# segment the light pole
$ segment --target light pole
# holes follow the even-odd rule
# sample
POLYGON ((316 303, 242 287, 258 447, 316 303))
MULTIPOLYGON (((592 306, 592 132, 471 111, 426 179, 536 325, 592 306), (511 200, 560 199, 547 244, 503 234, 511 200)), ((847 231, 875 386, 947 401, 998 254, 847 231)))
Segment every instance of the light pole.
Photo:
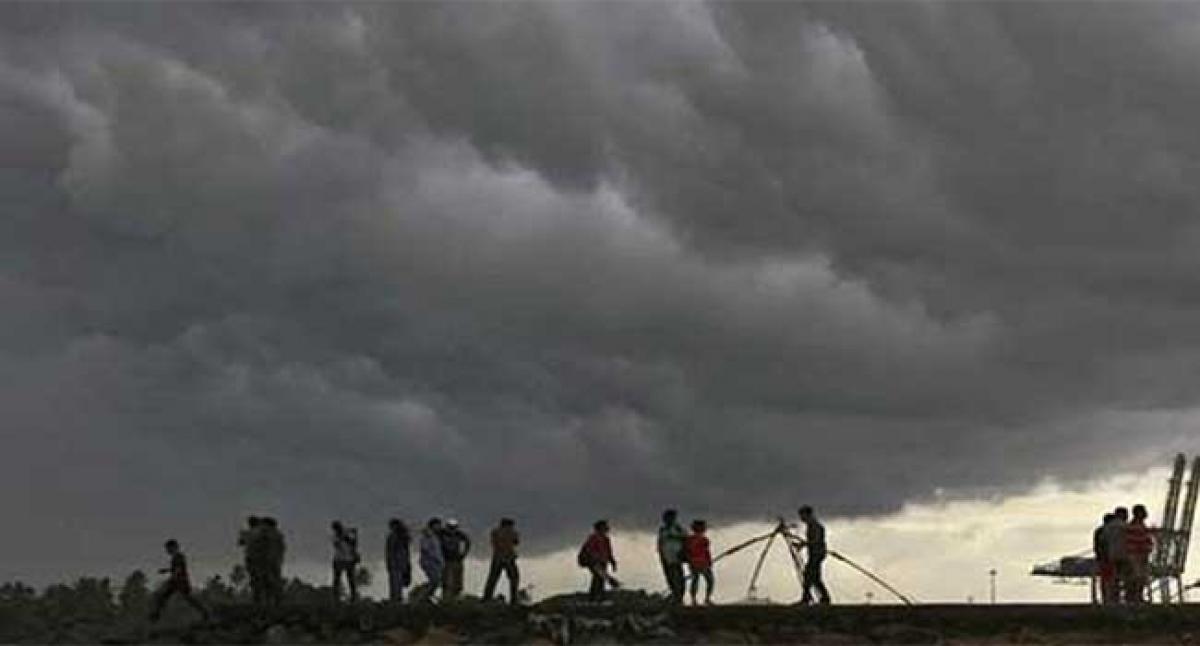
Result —
POLYGON ((993 606, 996 602, 996 582, 997 570, 993 568, 989 570, 990 582, 990 601, 993 606))

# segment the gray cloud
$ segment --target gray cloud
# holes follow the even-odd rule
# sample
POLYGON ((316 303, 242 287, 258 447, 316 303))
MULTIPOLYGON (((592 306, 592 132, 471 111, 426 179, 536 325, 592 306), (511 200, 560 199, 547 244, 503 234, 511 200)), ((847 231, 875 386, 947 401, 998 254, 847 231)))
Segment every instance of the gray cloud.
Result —
POLYGON ((0 572, 37 577, 135 560, 170 531, 218 558, 243 512, 269 508, 285 519, 302 554, 323 555, 322 524, 336 515, 363 523, 449 511, 481 525, 500 513, 519 514, 540 548, 555 546, 598 514, 645 526, 669 502, 720 520, 754 518, 808 499, 838 514, 874 514, 938 491, 1014 490, 1049 472, 1076 479, 1095 470, 1142 467, 1188 437, 1183 417, 1195 406, 1200 313, 1194 302, 1197 183, 1195 8, 1184 5, 940 5, 601 3, 330 5, 16 5, 0 6, 0 307, 0 399, 6 418, 0 500, 27 523, 0 572))

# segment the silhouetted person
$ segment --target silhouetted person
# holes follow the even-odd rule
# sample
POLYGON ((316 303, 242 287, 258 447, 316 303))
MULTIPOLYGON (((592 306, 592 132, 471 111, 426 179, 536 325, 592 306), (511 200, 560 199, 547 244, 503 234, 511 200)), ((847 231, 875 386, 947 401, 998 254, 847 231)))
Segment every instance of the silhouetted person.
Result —
POLYGON ((510 518, 503 518, 492 531, 490 537, 492 552, 491 562, 484 589, 483 598, 484 602, 492 600, 501 572, 506 575, 509 585, 509 603, 516 605, 519 601, 518 596, 520 576, 517 564, 517 547, 520 541, 519 535, 515 528, 515 522, 510 518))
POLYGON ((1102 603, 1108 604, 1117 602, 1116 594, 1117 588, 1114 565, 1109 555, 1105 534, 1105 527, 1116 518, 1112 512, 1103 516, 1101 525, 1093 531, 1093 550, 1095 555, 1100 588, 1100 597, 1102 603))
POLYGON ((265 527, 260 517, 250 515, 247 519, 247 527, 239 533, 238 544, 243 548, 244 564, 247 574, 253 602, 257 604, 265 603, 267 597, 268 569, 267 557, 268 547, 265 532, 265 527))
POLYGON ((445 561, 442 550, 441 534, 443 529, 441 520, 435 517, 430 519, 420 533, 418 563, 427 581, 413 590, 413 602, 429 601, 442 585, 444 574, 445 561))
POLYGON ((1150 569, 1149 558, 1154 546, 1154 541, 1150 531, 1145 522, 1148 514, 1144 505, 1138 504, 1133 507, 1132 521, 1127 524, 1125 532, 1125 542, 1129 565, 1129 578, 1127 583, 1123 586, 1125 591, 1125 601, 1132 604, 1143 603, 1145 599, 1144 592, 1149 581, 1150 569))
POLYGON ((828 591, 823 582, 822 572, 823 562, 827 555, 826 533, 824 525, 818 521, 811 506, 805 505, 798 510, 799 517, 806 526, 806 543, 808 558, 803 571, 803 587, 802 604, 811 604, 813 600, 812 591, 816 590, 821 605, 828 605, 831 601, 828 591))
POLYGON ((662 513, 662 524, 658 530, 657 543, 657 550, 664 575, 669 589, 672 602, 678 604, 682 603, 684 593, 685 581, 683 565, 685 559, 684 548, 686 533, 677 520, 677 510, 669 509, 662 513))
POLYGON ((286 553, 286 542, 275 518, 271 517, 261 518, 262 539, 264 544, 264 572, 265 600, 269 603, 275 605, 282 603, 284 583, 283 574, 283 565, 286 553))
POLYGON ((344 574, 349 590, 351 602, 358 600, 357 583, 354 575, 360 560, 357 547, 357 531, 352 528, 346 528, 338 521, 334 521, 331 525, 332 531, 333 559, 332 563, 333 575, 332 589, 335 601, 341 599, 341 580, 344 574))
POLYGON ((389 590, 389 600, 396 602, 402 602, 404 597, 404 591, 411 583, 410 533, 407 527, 401 520, 393 518, 389 522, 389 530, 386 541, 386 562, 388 574, 389 590))
POLYGON ((586 540, 580 551, 578 559, 580 565, 588 569, 591 576, 588 597, 589 601, 599 602, 604 600, 606 584, 613 588, 619 587, 619 583, 609 572, 610 567, 615 573, 617 566, 609 536, 610 529, 606 520, 600 520, 593 524, 593 531, 586 540))
POLYGON ((457 520, 449 518, 446 522, 441 534, 442 551, 444 560, 443 581, 443 599, 448 600, 456 599, 463 592, 464 584, 464 561, 471 548, 471 540, 460 528, 457 520))
POLYGON ((1115 581, 1114 599, 1118 601, 1126 600, 1127 596, 1126 587, 1130 580, 1131 567, 1126 546, 1126 529, 1128 517, 1128 510, 1123 507, 1117 507, 1113 513, 1113 520, 1105 525, 1103 535, 1108 557, 1113 566, 1115 581))
POLYGON ((690 589, 691 604, 696 605, 699 582, 702 578, 706 583, 705 595, 705 605, 711 605, 714 585, 712 566, 713 561, 710 549, 710 542, 706 534, 707 526, 704 520, 697 519, 692 522, 691 526, 692 532, 685 540, 685 551, 691 576, 690 589))
POLYGON ((171 539, 165 542, 165 549, 170 558, 169 567, 160 569, 160 573, 168 574, 168 579, 159 587, 154 596, 153 607, 149 618, 153 622, 158 621, 166 604, 172 596, 177 595, 181 597, 201 614, 206 623, 210 617, 208 610, 192 595, 186 559, 176 540, 171 539))

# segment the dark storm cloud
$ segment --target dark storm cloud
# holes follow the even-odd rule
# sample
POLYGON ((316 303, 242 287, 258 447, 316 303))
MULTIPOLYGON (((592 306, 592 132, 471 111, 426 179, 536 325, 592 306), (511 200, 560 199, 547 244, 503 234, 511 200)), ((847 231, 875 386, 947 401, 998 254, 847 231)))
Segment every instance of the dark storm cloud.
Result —
POLYGON ((266 508, 287 519, 302 553, 323 555, 322 523, 337 515, 362 523, 448 511, 481 525, 500 513, 518 514, 545 548, 600 514, 645 525, 668 502, 721 519, 748 518, 810 499, 839 514, 875 513, 935 492, 1016 489, 1049 472, 1082 478, 1101 460, 1106 471, 1143 465, 1182 441, 1197 394, 1200 327, 1197 286, 1197 15, 1192 5, 953 5, 576 3, 335 5, 16 5, 0 7, 0 307, 0 399, 6 418, 0 494, 10 515, 27 519, 0 571, 37 576, 130 561, 166 532, 188 537, 202 553, 221 556, 239 515, 266 508))

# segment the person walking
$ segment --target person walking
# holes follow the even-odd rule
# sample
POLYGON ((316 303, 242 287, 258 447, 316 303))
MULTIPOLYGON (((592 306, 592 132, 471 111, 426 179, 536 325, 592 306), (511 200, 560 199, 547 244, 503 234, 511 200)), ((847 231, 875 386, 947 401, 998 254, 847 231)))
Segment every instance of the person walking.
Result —
POLYGON ((712 568, 712 557, 710 549, 710 542, 706 534, 707 526, 704 520, 697 519, 692 522, 691 527, 692 533, 685 539, 685 552, 691 578, 690 585, 690 597, 692 605, 697 605, 697 595, 700 579, 705 580, 705 605, 711 605, 714 585, 714 580, 712 568))
POLYGON ((1093 549, 1097 565, 1097 574, 1099 581, 1101 603, 1106 604, 1116 603, 1115 592, 1117 588, 1115 578, 1115 568, 1109 555, 1105 535, 1106 526, 1115 519, 1115 515, 1111 513, 1105 513, 1102 519, 1102 524, 1093 531, 1093 549))
POLYGON ((520 574, 517 565, 517 547, 520 541, 519 533, 515 530, 515 521, 510 518, 502 518, 497 526, 492 530, 490 537, 492 552, 492 556, 483 594, 483 602, 492 600, 501 572, 507 577, 509 586, 509 604, 514 605, 519 603, 518 594, 519 590, 520 574))
POLYGON ((411 564, 410 551, 411 537, 407 527, 400 519, 392 518, 389 522, 389 530, 386 540, 386 565, 388 574, 389 592, 389 600, 395 602, 403 602, 405 589, 411 584, 411 564))
POLYGON ((683 567, 685 557, 684 552, 684 544, 686 533, 677 521, 678 512, 674 509, 666 509, 662 515, 662 524, 658 530, 657 543, 657 550, 661 565, 669 590, 672 603, 681 604, 683 599, 685 585, 683 567))
POLYGON ((577 560, 579 565, 587 569, 591 576, 591 581, 588 594, 588 600, 592 602, 604 602, 606 584, 613 589, 617 588, 620 584, 609 572, 609 567, 614 573, 617 569, 617 565, 609 536, 610 528, 607 520, 597 520, 593 526, 593 530, 581 548, 577 560))
POLYGON ((271 517, 261 518, 261 525, 263 560, 263 573, 264 599, 269 605, 282 605, 284 585, 283 567, 286 551, 286 542, 275 518, 271 517))
POLYGON ((1103 534, 1107 556, 1112 565, 1114 574, 1114 588, 1112 592, 1114 603, 1128 600, 1127 586, 1131 581, 1131 567, 1126 546, 1126 529, 1128 518, 1128 510, 1124 507, 1119 507, 1114 510, 1112 521, 1106 524, 1103 534))
POLYGON ((1132 604, 1145 603, 1145 589, 1149 582, 1150 570, 1149 558, 1154 546, 1154 540, 1150 530, 1145 524, 1148 514, 1145 505, 1138 504, 1132 508, 1132 519, 1125 528, 1125 543, 1129 566, 1129 580, 1125 588, 1125 602, 1132 604))
POLYGON ((419 552, 418 563, 427 581, 413 589, 412 598, 414 603, 423 602, 431 599, 443 583, 445 562, 442 550, 441 534, 443 529, 441 520, 435 517, 430 519, 420 533, 418 548, 419 552))
POLYGON ((798 515, 806 527, 806 542, 808 558, 803 571, 803 592, 800 604, 813 604, 812 590, 816 590, 821 605, 829 605, 831 601, 829 593, 823 582, 822 572, 823 562, 827 555, 826 533, 824 525, 818 520, 811 506, 805 505, 798 509, 798 515))
POLYGON ((358 564, 360 560, 357 542, 357 531, 352 528, 346 528, 338 521, 334 521, 331 525, 332 530, 333 560, 332 564, 333 572, 333 581, 332 585, 334 600, 339 602, 341 598, 341 581, 344 575, 349 589, 350 601, 355 603, 358 599, 357 583, 355 575, 358 564))
POLYGON ((457 520, 448 518, 441 535, 442 549, 444 560, 443 583, 443 598, 447 600, 457 599, 461 594, 464 588, 464 561, 471 548, 471 542, 466 533, 462 531, 457 520))
POLYGON ((170 559, 168 567, 158 570, 163 574, 168 574, 168 578, 158 589, 155 594, 150 618, 151 622, 157 622, 161 616, 162 612, 170 598, 177 595, 181 597, 202 615, 204 622, 209 622, 210 614, 206 607, 196 598, 192 594, 186 559, 180 548, 179 543, 174 539, 168 539, 163 546, 170 559))

